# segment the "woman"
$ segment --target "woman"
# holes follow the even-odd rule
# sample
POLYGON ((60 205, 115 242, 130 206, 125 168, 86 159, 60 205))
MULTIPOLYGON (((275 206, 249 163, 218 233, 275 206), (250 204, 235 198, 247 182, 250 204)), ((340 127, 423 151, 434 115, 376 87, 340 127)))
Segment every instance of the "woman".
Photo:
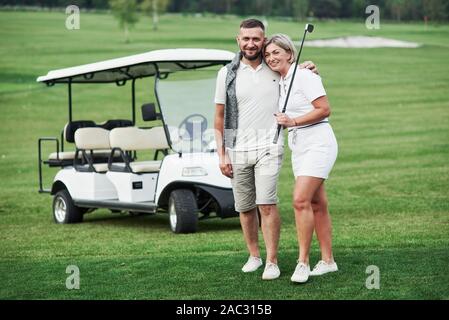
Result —
MULTIPOLYGON (((281 113, 275 114, 277 122, 289 130, 288 139, 290 148, 292 152, 292 167, 296 179, 293 197, 293 202, 299 247, 299 257, 295 271, 291 278, 292 281, 302 283, 307 281, 309 276, 320 275, 339 270, 332 255, 332 232, 330 215, 328 211, 327 198, 324 184, 336 160, 338 149, 337 142, 328 120, 330 113, 330 106, 320 77, 309 70, 297 68, 285 115, 281 113), (309 260, 310 247, 314 229, 320 244, 322 260, 317 263, 312 272, 310 271, 309 260)), ((264 53, 265 60, 269 67, 281 75, 279 109, 283 108, 295 65, 296 55, 296 50, 290 38, 282 34, 276 34, 267 41, 264 53)))

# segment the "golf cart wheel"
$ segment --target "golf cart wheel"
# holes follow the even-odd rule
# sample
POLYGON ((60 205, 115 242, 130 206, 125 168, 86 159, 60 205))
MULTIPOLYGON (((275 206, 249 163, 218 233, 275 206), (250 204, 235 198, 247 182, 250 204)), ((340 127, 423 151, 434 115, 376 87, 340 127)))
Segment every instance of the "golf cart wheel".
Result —
POLYGON ((168 210, 170 218, 170 222, 171 230, 175 233, 192 233, 196 232, 197 228, 198 220, 198 211, 196 199, 192 191, 187 189, 179 189, 171 192, 169 199, 168 210))
POLYGON ((54 197, 53 204, 53 213, 55 223, 64 224, 82 222, 83 218, 83 210, 75 205, 68 191, 66 189, 58 191, 54 197))

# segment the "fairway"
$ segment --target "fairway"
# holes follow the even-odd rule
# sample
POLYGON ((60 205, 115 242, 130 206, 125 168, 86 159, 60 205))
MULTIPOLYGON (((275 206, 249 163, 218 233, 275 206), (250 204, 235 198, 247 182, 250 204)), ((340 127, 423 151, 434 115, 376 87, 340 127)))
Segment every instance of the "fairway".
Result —
MULTIPOLYGON (((50 88, 36 82, 36 78, 52 70, 165 48, 189 47, 237 50, 235 36, 241 19, 237 17, 165 15, 161 17, 159 31, 151 31, 151 19, 143 16, 130 34, 131 42, 127 44, 112 15, 81 13, 81 30, 68 31, 65 27, 66 15, 62 12, 0 12, 0 299, 380 299, 449 299, 449 25, 394 24, 381 22, 381 30, 367 30, 363 21, 355 22, 315 21, 315 32, 308 36, 309 40, 360 35, 382 37, 419 43, 423 46, 416 49, 382 48, 370 49, 304 48, 302 60, 312 60, 318 65, 332 108, 331 122, 339 145, 339 157, 326 185, 333 225, 334 253, 340 272, 313 278, 305 285, 295 285, 289 282, 298 258, 294 215, 291 200, 294 181, 290 161, 290 151, 286 153, 279 183, 279 193, 282 224, 279 254, 280 280, 261 281, 262 270, 248 275, 240 271, 247 254, 238 218, 199 221, 199 231, 195 234, 172 234, 167 215, 133 216, 101 210, 86 215, 82 224, 56 225, 53 221, 50 196, 38 193, 37 141, 39 137, 58 136, 67 119, 67 88, 63 84, 50 88), (66 268, 74 264, 80 269, 80 290, 66 289, 66 268), (377 266, 380 271, 380 289, 369 289, 365 286, 368 266, 377 266)), ((99 122, 114 118, 130 118, 131 88, 106 84, 74 86, 74 120, 89 119, 99 122)), ((269 19, 267 34, 283 32, 299 41, 304 24, 269 19)), ((155 101, 151 79, 137 81, 137 105, 155 101)), ((314 238, 311 255, 312 266, 320 259, 318 243, 314 238)), ((45 168, 45 183, 48 187, 57 170, 45 168)), ((137 113, 138 125, 144 125, 137 113)), ((54 151, 49 146, 43 154, 54 151)))

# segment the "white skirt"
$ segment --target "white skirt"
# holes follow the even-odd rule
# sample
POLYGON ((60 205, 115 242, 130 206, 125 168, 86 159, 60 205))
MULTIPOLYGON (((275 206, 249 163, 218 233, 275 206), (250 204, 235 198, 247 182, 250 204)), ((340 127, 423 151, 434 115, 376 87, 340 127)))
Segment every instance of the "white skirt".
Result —
POLYGON ((321 123, 316 125, 304 128, 290 129, 288 136, 288 144, 292 152, 291 157, 292 167, 295 177, 302 176, 309 176, 327 179, 332 169, 337 157, 338 151, 338 144, 332 128, 329 123, 321 123))

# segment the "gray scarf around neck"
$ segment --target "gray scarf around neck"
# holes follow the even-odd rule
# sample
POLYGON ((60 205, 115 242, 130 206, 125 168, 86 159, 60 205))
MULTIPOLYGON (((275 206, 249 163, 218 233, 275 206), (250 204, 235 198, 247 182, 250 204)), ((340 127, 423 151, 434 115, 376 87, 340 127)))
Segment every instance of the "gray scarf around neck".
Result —
POLYGON ((226 91, 226 102, 224 112, 224 128, 223 143, 226 148, 233 148, 236 143, 238 124, 238 106, 236 94, 236 81, 237 71, 239 67, 242 56, 241 52, 238 52, 230 63, 226 65, 227 70, 226 83, 225 81, 226 91))

